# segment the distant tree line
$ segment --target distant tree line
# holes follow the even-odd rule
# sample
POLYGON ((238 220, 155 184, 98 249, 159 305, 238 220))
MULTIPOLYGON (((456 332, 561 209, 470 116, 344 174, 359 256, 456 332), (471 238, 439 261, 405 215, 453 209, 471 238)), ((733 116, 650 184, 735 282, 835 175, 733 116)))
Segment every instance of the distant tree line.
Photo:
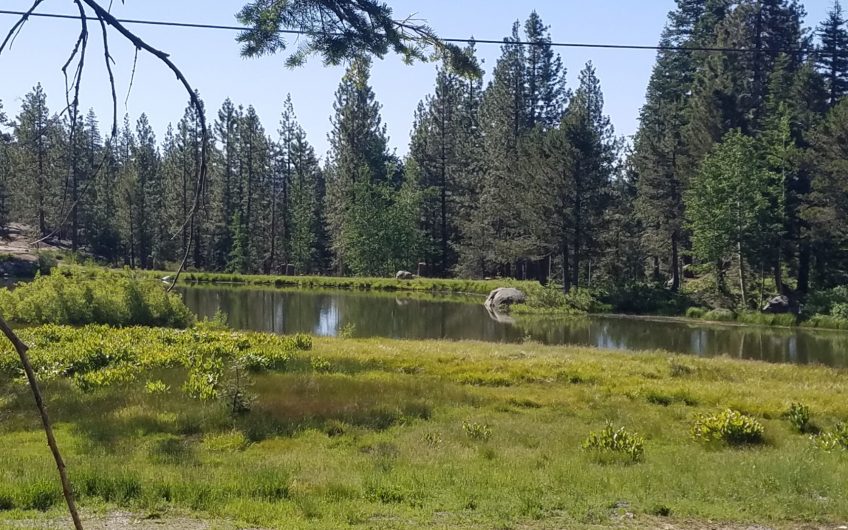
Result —
MULTIPOLYGON (((447 62, 438 69, 433 92, 417 107, 408 155, 402 159, 390 151, 376 96, 369 84, 369 60, 352 60, 336 93, 327 158, 318 159, 286 98, 277 130, 266 131, 254 109, 225 101, 214 120, 214 149, 196 223, 187 223, 193 202, 200 136, 197 116, 192 107, 158 142, 145 115, 124 125, 115 141, 104 141, 93 111, 75 127, 50 111, 40 85, 24 97, 18 117, 0 116, 0 223, 21 222, 43 236, 54 234, 111 263, 152 269, 177 262, 189 251, 189 268, 237 272, 382 275, 423 263, 430 276, 508 276, 558 282, 564 288, 656 282, 678 291, 691 266, 712 272, 718 291, 732 284, 747 305, 747 286, 768 280, 782 293, 848 282, 848 84, 848 31, 838 2, 815 31, 803 27, 804 7, 796 0, 678 0, 664 31, 637 132, 631 143, 617 137, 605 112, 601 84, 591 63, 584 66, 574 87, 567 86, 565 65, 551 44, 549 29, 534 11, 523 24, 516 22, 488 81, 458 73, 447 62), (719 53, 708 48, 740 50, 719 53)), ((467 64, 478 64, 473 43, 464 50, 467 64)))

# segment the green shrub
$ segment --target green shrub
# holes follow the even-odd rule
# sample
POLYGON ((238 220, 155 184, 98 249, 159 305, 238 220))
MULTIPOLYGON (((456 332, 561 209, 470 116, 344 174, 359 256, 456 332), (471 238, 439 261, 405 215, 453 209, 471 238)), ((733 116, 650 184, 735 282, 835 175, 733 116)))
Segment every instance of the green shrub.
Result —
POLYGON ((839 449, 848 451, 848 424, 842 423, 838 423, 835 427, 833 431, 828 431, 817 436, 813 436, 812 439, 816 447, 828 452, 839 449))
POLYGON ((161 327, 183 328, 190 327, 194 321, 193 315, 177 294, 167 293, 159 282, 137 279, 128 272, 102 272, 93 276, 80 270, 68 269, 46 276, 37 276, 33 282, 20 284, 12 291, 3 289, 0 298, 0 310, 7 319, 20 324, 67 324, 71 325, 104 324, 115 326, 126 326, 139 325, 161 327))
POLYGON ((349 339, 353 338, 356 332, 356 326, 354 322, 349 322, 341 327, 338 333, 339 338, 345 339, 349 339))
POLYGON ((810 316, 818 314, 825 315, 829 315, 833 314, 834 306, 848 304, 848 285, 836 287, 832 289, 812 292, 807 296, 803 308, 803 314, 810 316))
POLYGON ((707 311, 706 309, 698 307, 689 307, 686 311, 686 318, 698 319, 703 318, 707 311))
POLYGON ((716 415, 698 415, 691 431, 692 438, 698 441, 708 443, 722 442, 734 446, 763 443, 764 428, 758 421, 737 411, 728 409, 716 415))
POLYGON ((848 303, 838 303, 834 304, 831 310, 831 316, 837 319, 848 321, 848 303))
POLYGON ((682 315, 694 302, 684 295, 656 285, 640 283, 611 289, 607 294, 600 297, 603 302, 611 307, 611 311, 618 313, 637 314, 682 315))
POLYGON ((160 380, 154 381, 148 381, 145 385, 145 392, 152 395, 165 394, 169 392, 170 388, 167 384, 160 380))
POLYGON ((480 441, 485 441, 489 440, 492 434, 492 431, 489 425, 475 422, 467 421, 463 423, 463 429, 469 439, 480 441))
POLYGON ((631 463, 636 463, 642 461, 644 457, 644 439, 636 434, 626 431, 624 427, 615 430, 609 421, 600 433, 591 432, 582 445, 583 450, 593 453, 599 462, 610 462, 622 459, 631 463))
POLYGON ((703 316, 703 319, 711 321, 725 322, 726 321, 733 321, 737 318, 735 314, 732 310, 718 308, 720 309, 715 309, 708 312, 703 316))
POLYGON ((848 320, 841 319, 828 315, 824 315, 816 314, 801 323, 802 327, 827 329, 848 330, 848 320))
POLYGON ((552 283, 546 286, 529 292, 527 303, 514 306, 509 310, 515 313, 550 313, 572 315, 582 315, 590 313, 605 313, 610 311, 611 307, 601 302, 592 290, 576 288, 564 293, 560 285, 552 283))
POLYGON ((811 428, 810 420, 811 416, 810 408, 803 404, 793 402, 786 413, 786 416, 793 428, 800 433, 805 433, 810 432, 811 428))
POLYGON ((37 256, 38 264, 38 272, 42 275, 46 275, 50 273, 58 264, 57 257, 43 252, 39 252, 37 256))

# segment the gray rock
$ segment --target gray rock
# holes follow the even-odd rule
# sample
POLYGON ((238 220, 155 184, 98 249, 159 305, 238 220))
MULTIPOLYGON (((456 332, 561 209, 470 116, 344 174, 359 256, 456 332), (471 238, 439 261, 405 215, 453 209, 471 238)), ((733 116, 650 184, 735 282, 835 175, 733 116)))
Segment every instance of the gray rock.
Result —
POLYGON ((762 312, 772 314, 783 314, 791 312, 792 309, 789 297, 785 295, 778 295, 767 302, 767 304, 763 307, 762 312))
POLYGON ((515 304, 520 304, 526 302, 526 295, 520 290, 513 288, 499 288, 492 291, 488 296, 484 305, 491 311, 496 311, 505 306, 509 306, 515 304))
POLYGON ((398 271, 395 276, 397 280, 411 280, 415 279, 416 276, 412 273, 408 271, 405 271, 401 270, 403 271, 398 271))

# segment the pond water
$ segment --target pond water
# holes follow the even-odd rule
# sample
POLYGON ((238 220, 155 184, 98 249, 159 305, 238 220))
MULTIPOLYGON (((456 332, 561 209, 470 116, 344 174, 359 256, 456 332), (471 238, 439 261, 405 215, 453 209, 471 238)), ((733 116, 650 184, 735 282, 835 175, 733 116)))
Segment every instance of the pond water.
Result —
POLYGON ((800 364, 815 363, 848 368, 848 333, 842 332, 700 324, 687 322, 609 317, 597 317, 573 319, 495 319, 482 305, 483 297, 425 296, 408 293, 368 293, 345 291, 267 290, 216 286, 183 288, 182 293, 187 306, 201 317, 211 317, 220 309, 228 315, 228 324, 234 328, 287 334, 301 332, 322 336, 336 336, 345 328, 354 337, 384 337, 402 339, 480 340, 494 342, 520 342, 528 338, 546 344, 570 344, 622 350, 661 350, 703 356, 726 355, 730 357, 800 364))

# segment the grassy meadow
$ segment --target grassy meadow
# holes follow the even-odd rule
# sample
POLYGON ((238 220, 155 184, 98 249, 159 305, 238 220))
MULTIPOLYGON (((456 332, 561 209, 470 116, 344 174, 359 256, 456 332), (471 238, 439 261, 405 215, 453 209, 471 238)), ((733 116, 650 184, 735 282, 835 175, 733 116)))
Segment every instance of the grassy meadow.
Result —
MULTIPOLYGON (((290 338, 230 331, 203 324, 188 330, 48 326, 21 330, 36 363, 79 501, 86 514, 125 509, 153 519, 184 515, 244 528, 584 528, 676 524, 686 527, 708 521, 790 527, 797 523, 830 524, 848 521, 848 451, 819 449, 810 437, 848 419, 848 373, 830 368, 670 356, 661 352, 626 354, 583 348, 453 342, 290 338), (699 414, 713 414, 731 408, 747 414, 763 428, 761 441, 740 445, 695 442, 691 429, 699 414), (581 448, 590 432, 601 433, 608 421, 643 440, 643 457, 632 460, 581 448), (799 431, 785 414, 794 401, 808 406, 813 418, 799 431), (196 385, 198 377, 215 385, 196 385)), ((0 355, 0 522, 62 520, 63 508, 53 466, 28 391, 21 383, 12 352, 6 346, 0 355)))

